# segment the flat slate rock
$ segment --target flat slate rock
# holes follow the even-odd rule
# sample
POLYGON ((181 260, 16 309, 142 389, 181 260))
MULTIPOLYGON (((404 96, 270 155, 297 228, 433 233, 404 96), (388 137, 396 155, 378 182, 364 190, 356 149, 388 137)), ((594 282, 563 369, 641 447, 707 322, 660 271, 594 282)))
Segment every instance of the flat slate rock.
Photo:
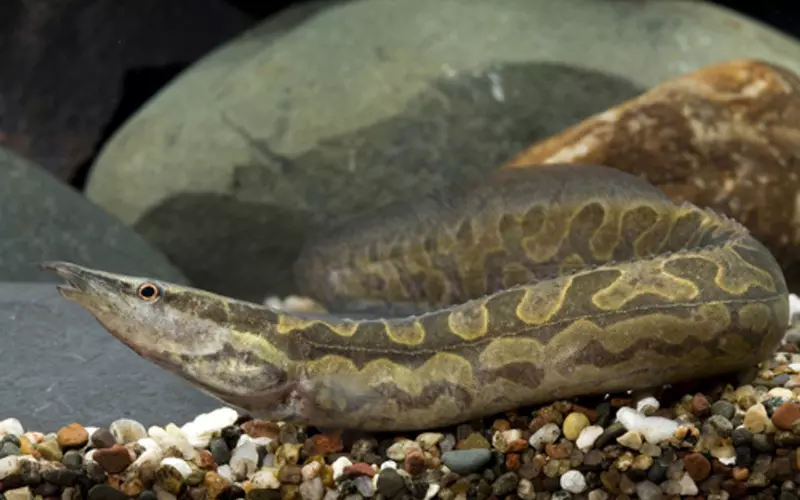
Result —
POLYGON ((48 432, 73 422, 85 425, 107 426, 116 419, 124 417, 136 419, 146 426, 173 423, 181 425, 199 414, 223 406, 214 399, 198 391, 183 381, 141 358, 103 329, 96 320, 80 307, 60 297, 54 285, 35 283, 0 283, 0 330, 2 337, 0 344, 0 420, 11 417, 18 418, 26 429, 48 432))
POLYGON ((36 165, 0 147, 0 253, 0 281, 56 282, 60 279, 53 274, 40 271, 36 265, 44 260, 66 260, 111 271, 152 276, 169 281, 187 283, 186 278, 162 253, 147 242, 131 228, 126 226, 103 209, 88 201, 83 196, 36 165))
POLYGON ((664 81, 714 63, 737 58, 756 58, 800 70, 800 44, 779 32, 707 2, 643 2, 639 0, 509 0, 502 2, 465 2, 461 0, 356 0, 335 3, 305 18, 290 9, 214 51, 166 87, 118 130, 96 160, 87 187, 88 196, 156 243, 199 287, 257 301, 266 295, 295 293, 290 265, 306 237, 319 228, 363 210, 427 191, 463 178, 479 176, 504 163, 532 143, 646 91, 664 81))

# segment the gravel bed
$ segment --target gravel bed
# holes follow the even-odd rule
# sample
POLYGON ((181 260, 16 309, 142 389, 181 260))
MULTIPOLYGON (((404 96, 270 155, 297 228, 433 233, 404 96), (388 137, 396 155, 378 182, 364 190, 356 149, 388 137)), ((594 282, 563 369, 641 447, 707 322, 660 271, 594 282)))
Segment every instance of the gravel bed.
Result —
POLYGON ((200 416, 181 426, 172 423, 148 428, 133 420, 122 418, 100 428, 75 423, 48 433, 26 428, 13 415, 0 422, 0 500, 20 500, 33 498, 84 499, 205 499, 358 500, 363 498, 428 500, 551 499, 777 498, 783 500, 800 499, 800 331, 790 330, 776 355, 746 378, 707 380, 694 385, 665 388, 657 394, 635 393, 555 402, 445 429, 398 434, 328 433, 289 424, 259 420, 225 407, 200 416))

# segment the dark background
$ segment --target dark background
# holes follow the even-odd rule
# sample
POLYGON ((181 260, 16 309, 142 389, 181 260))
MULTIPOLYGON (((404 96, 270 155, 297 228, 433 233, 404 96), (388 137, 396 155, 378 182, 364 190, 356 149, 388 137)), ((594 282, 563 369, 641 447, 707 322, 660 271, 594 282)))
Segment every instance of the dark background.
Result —
MULTIPOLYGON (((2 0, 0 7, 0 143, 37 163, 62 180, 78 188, 83 187, 90 164, 99 147, 125 119, 182 70, 209 51, 283 8, 309 1, 189 0, 2 0)), ((789 35, 800 38, 800 7, 797 2, 720 1, 714 2, 755 18, 789 35)), ((646 1, 679 1, 675 0, 641 0, 646 1)))

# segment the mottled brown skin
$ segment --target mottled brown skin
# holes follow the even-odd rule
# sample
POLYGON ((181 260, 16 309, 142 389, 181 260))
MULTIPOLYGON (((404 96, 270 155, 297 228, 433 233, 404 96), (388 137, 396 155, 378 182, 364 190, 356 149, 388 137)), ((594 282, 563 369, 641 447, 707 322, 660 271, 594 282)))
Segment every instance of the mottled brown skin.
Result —
POLYGON ((418 200, 386 207, 311 241, 297 263, 298 279, 310 296, 346 310, 365 307, 414 310, 415 314, 362 320, 281 311, 177 285, 153 281, 160 293, 156 300, 142 300, 136 290, 149 279, 112 274, 67 263, 45 264, 70 282, 60 293, 89 310, 110 332, 141 355, 216 397, 261 417, 327 427, 372 430, 407 430, 439 427, 553 399, 649 387, 739 370, 763 361, 778 345, 788 324, 788 295, 782 271, 769 251, 737 223, 688 204, 676 205, 654 186, 626 173, 596 166, 556 165, 542 168, 501 170, 480 184, 460 187, 418 200))
POLYGON ((758 60, 743 59, 721 62, 661 83, 645 93, 536 143, 520 153, 507 164, 511 168, 530 167, 552 163, 596 163, 622 170, 642 178, 656 186, 677 203, 687 201, 732 217, 745 226, 771 251, 781 265, 791 289, 800 292, 800 185, 800 76, 785 67, 758 60))

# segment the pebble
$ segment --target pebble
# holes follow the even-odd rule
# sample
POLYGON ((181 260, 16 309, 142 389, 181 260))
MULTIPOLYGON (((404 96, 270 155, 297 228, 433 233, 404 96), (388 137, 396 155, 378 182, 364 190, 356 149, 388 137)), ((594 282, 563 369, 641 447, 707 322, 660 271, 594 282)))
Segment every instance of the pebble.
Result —
POLYGON ((241 480, 253 474, 258 465, 258 452, 255 444, 251 439, 247 439, 243 437, 240 442, 231 454, 230 462, 230 466, 234 476, 241 480))
POLYGON ((576 441, 576 446, 583 451, 587 451, 593 447, 598 439, 604 432, 603 426, 595 425, 591 425, 582 429, 576 441))
POLYGON ((489 449, 475 448, 476 449, 456 450, 444 453, 441 458, 445 466, 452 471, 462 475, 466 475, 481 469, 491 460, 492 454, 489 449))
POLYGON ((148 433, 142 424, 132 419, 118 419, 109 426, 109 430, 118 444, 126 444, 133 443, 141 439, 147 437, 148 433))
POLYGON ((530 437, 529 442, 532 447, 537 450, 542 450, 546 444, 552 444, 558 439, 561 433, 559 426, 553 423, 548 423, 538 430, 530 437))
POLYGON ((769 422, 769 418, 765 406, 759 402, 749 407, 745 412, 743 424, 748 430, 754 433, 761 433, 766 431, 769 422))
POLYGON ((779 429, 784 430, 792 430, 792 423, 800 419, 800 405, 793 401, 787 401, 778 406, 773 413, 771 419, 772 423, 779 429))
POLYGON ((617 442, 622 445, 633 450, 640 450, 643 444, 642 436, 639 432, 635 431, 629 431, 617 438, 617 442))
POLYGON ((582 430, 590 425, 590 422, 588 418, 584 413, 578 412, 571 412, 565 419, 563 425, 563 434, 568 440, 573 441, 577 440, 582 430))
POLYGON ((21 423, 18 419, 14 418, 8 418, 0 421, 0 438, 9 435, 19 437, 24 433, 24 429, 21 423))
MULTIPOLYGON (((6 500, 15 494, 46 498, 129 498, 165 500, 194 499, 347 500, 414 498, 421 500, 488 500, 492 498, 546 499, 691 498, 722 500, 737 498, 798 498, 800 474, 800 390, 757 382, 752 385, 688 394, 668 404, 649 396, 612 398, 591 408, 564 401, 436 431, 345 437, 336 433, 314 433, 299 425, 259 420, 224 409, 200 415, 187 424, 145 427, 133 420, 119 419, 107 427, 85 427, 76 422, 51 433, 25 431, 11 419, 2 420, 0 440, 0 485, 6 500)), ((775 383, 790 361, 800 365, 800 354, 792 353, 762 369, 759 375, 775 383)))
POLYGON ((646 441, 656 444, 666 440, 673 436, 679 426, 677 422, 663 417, 655 416, 646 416, 629 407, 621 407, 617 413, 617 420, 629 431, 638 431, 646 441))
POLYGON ((128 448, 120 444, 116 444, 111 447, 97 450, 92 454, 92 460, 99 464, 107 473, 113 474, 117 474, 122 472, 133 462, 134 458, 128 448))
POLYGON ((576 470, 570 470, 563 474, 560 479, 560 487, 571 493, 576 494, 584 492, 588 486, 585 478, 582 473, 576 470))
POLYGON ((94 448, 108 448, 112 446, 117 443, 116 439, 109 429, 99 428, 92 432, 90 438, 91 444, 94 448))

